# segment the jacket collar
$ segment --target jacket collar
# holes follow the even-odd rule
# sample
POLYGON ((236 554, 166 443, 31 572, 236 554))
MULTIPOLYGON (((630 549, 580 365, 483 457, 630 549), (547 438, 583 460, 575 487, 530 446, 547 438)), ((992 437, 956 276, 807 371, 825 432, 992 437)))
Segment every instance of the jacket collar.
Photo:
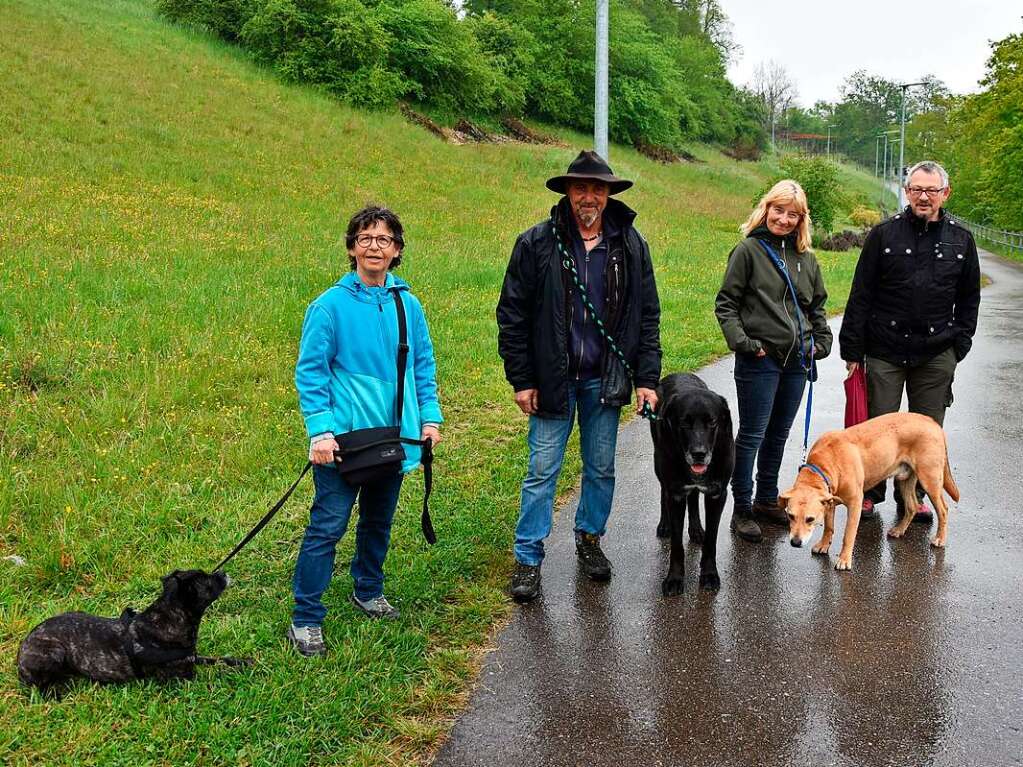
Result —
MULTIPOLYGON (((351 270, 342 276, 336 284, 353 294, 366 294, 372 290, 380 290, 380 286, 372 286, 368 287, 363 284, 359 278, 356 270, 351 270)), ((385 278, 385 282, 381 289, 386 291, 396 287, 400 290, 409 290, 408 284, 400 278, 396 277, 393 273, 388 272, 385 278)))
POLYGON ((783 241, 786 249, 794 252, 798 252, 797 245, 797 239, 795 231, 783 237, 779 237, 771 232, 766 225, 761 225, 752 230, 748 236, 757 239, 765 240, 771 244, 774 248, 781 248, 783 241))
POLYGON ((907 205, 903 212, 904 216, 912 225, 916 231, 923 232, 933 228, 939 228, 943 226, 947 218, 947 210, 943 207, 939 209, 939 215, 937 220, 932 222, 917 216, 913 211, 911 206, 907 205))
MULTIPOLYGON (((628 206, 615 198, 610 197, 603 213, 605 228, 612 232, 619 231, 632 226, 637 213, 628 206)), ((566 231, 571 232, 574 225, 574 219, 567 196, 563 196, 551 210, 551 218, 566 231)))

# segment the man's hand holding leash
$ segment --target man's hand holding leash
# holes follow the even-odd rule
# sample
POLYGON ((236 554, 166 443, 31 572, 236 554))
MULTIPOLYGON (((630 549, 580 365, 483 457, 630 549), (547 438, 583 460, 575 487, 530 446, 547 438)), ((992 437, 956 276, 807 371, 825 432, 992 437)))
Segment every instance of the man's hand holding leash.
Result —
POLYGON ((642 414, 644 410, 644 405, 649 404, 650 412, 656 412, 658 399, 655 390, 646 388, 637 388, 636 393, 637 399, 636 414, 642 414))

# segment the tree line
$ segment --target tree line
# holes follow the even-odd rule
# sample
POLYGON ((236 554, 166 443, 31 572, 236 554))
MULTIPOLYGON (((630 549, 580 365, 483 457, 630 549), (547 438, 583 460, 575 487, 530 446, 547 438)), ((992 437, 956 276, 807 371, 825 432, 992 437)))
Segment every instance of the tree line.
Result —
MULTIPOLYGON (((1015 33, 993 43, 979 93, 955 96, 938 78, 928 75, 919 79, 922 84, 906 90, 906 164, 925 159, 938 160, 951 173, 954 195, 949 204, 958 214, 977 222, 1023 232, 1023 34, 1015 33)), ((842 85, 841 98, 834 103, 819 102, 808 110, 792 105, 793 88, 785 88, 784 71, 755 91, 763 103, 773 96, 776 106, 775 121, 787 134, 825 134, 830 125, 833 145, 845 156, 869 169, 884 165, 881 159, 886 133, 890 150, 898 138, 902 93, 898 82, 861 71, 851 74, 842 85)), ((892 170, 897 163, 898 151, 895 146, 887 165, 892 170)))
MULTIPOLYGON (((595 0, 330 0, 157 0, 160 11, 174 21, 199 27, 240 46, 289 81, 315 84, 351 104, 372 108, 388 107, 402 99, 452 115, 526 117, 590 132, 593 126, 595 0)), ((686 141, 707 141, 755 148, 765 145, 756 100, 726 80, 726 64, 735 49, 728 22, 717 0, 611 0, 609 134, 616 142, 678 149, 686 141)))

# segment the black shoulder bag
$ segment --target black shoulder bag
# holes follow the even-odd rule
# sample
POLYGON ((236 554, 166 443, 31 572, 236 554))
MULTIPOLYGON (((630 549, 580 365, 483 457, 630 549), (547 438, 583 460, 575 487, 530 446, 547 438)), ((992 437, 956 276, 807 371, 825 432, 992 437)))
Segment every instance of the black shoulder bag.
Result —
POLYGON ((397 358, 396 426, 377 427, 354 430, 335 437, 339 448, 335 453, 335 464, 340 474, 350 485, 359 486, 380 481, 398 474, 406 457, 402 444, 421 446, 425 485, 421 522, 423 533, 428 543, 433 544, 436 539, 429 513, 428 501, 432 488, 432 440, 411 439, 400 435, 404 397, 404 384, 408 351, 406 314, 398 288, 393 288, 392 293, 397 314, 399 337, 397 358))

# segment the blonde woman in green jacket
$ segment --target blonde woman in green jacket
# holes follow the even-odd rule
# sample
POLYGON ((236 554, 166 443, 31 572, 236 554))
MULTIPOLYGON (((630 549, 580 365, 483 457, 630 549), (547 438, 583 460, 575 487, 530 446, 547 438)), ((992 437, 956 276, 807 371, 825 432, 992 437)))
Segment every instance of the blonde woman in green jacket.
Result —
POLYGON ((788 526, 787 517, 777 504, 779 470, 786 441, 799 406, 813 362, 829 355, 833 339, 825 314, 826 292, 818 263, 810 249, 812 229, 806 195, 798 182, 784 179, 766 192, 740 230, 746 237, 732 250, 714 310, 728 345, 734 352, 739 421, 732 485, 734 507, 730 528, 742 538, 755 543, 762 538, 759 522, 788 526), (757 465, 756 494, 753 483, 753 464, 757 465))

